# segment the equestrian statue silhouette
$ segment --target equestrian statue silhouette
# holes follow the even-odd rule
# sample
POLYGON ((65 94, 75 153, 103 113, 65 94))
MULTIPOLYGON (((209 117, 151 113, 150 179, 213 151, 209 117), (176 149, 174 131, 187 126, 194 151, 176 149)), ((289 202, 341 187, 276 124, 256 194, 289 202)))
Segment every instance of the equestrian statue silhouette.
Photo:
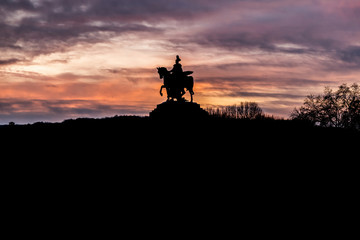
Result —
POLYGON ((160 89, 160 95, 163 96, 162 89, 165 88, 167 93, 167 101, 172 101, 175 99, 178 101, 186 101, 183 96, 185 93, 185 89, 189 91, 191 98, 191 102, 193 102, 193 97, 194 93, 193 88, 194 84, 194 80, 192 76, 188 76, 194 72, 192 71, 182 71, 182 65, 179 63, 181 60, 177 54, 176 58, 175 63, 172 70, 168 71, 165 67, 161 67, 157 68, 159 73, 160 79, 163 79, 163 84, 160 89))

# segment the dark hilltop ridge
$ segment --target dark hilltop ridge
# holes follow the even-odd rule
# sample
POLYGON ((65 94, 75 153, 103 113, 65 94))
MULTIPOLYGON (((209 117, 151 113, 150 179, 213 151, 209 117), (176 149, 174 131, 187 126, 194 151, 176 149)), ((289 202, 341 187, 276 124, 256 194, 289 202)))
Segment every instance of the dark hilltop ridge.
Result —
POLYGON ((196 103, 165 102, 159 105, 146 116, 116 116, 97 119, 89 118, 68 119, 60 123, 54 123, 38 122, 33 124, 21 125, 12 124, 0 126, 0 131, 2 138, 2 142, 13 145, 20 144, 32 145, 30 144, 47 145, 53 143, 59 146, 68 145, 75 145, 92 146, 103 148, 116 145, 116 149, 122 146, 142 146, 158 148, 182 144, 187 147, 206 148, 214 149, 221 148, 236 152, 241 151, 247 152, 246 147, 256 149, 264 147, 281 152, 285 151, 282 146, 287 146, 300 151, 316 149, 321 145, 333 149, 342 146, 346 146, 350 149, 351 144, 359 143, 360 132, 356 130, 337 128, 316 127, 304 121, 277 119, 269 117, 264 117, 253 119, 239 119, 210 115, 196 103))
POLYGON ((145 186, 150 191, 154 186, 166 189, 173 189, 180 186, 197 193, 205 187, 210 191, 215 186, 228 192, 236 192, 241 186, 256 190, 265 186, 272 190, 274 185, 290 189, 303 184, 316 191, 318 187, 312 182, 335 177, 346 179, 349 168, 358 157, 360 133, 356 131, 337 128, 315 127, 305 122, 270 118, 244 119, 225 118, 209 115, 196 105, 189 105, 191 110, 197 117, 183 109, 187 114, 179 116, 171 111, 168 116, 167 105, 160 105, 148 116, 115 116, 98 119, 88 118, 69 119, 59 123, 46 123, 40 122, 27 125, 9 125, 0 127, 1 148, 6 164, 12 165, 5 169, 11 169, 9 179, 17 179, 19 186, 34 178, 51 190, 55 181, 61 185, 65 181, 67 187, 76 191, 85 185, 91 189, 96 186, 109 192, 117 191, 120 186, 126 186, 135 191, 145 186))

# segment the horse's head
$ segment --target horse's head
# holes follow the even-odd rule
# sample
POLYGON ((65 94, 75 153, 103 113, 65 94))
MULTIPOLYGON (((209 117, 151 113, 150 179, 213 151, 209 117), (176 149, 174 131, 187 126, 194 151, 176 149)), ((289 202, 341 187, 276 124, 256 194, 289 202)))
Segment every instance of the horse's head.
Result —
POLYGON ((161 79, 167 74, 169 73, 167 69, 164 67, 158 67, 158 69, 157 67, 160 78, 161 79))

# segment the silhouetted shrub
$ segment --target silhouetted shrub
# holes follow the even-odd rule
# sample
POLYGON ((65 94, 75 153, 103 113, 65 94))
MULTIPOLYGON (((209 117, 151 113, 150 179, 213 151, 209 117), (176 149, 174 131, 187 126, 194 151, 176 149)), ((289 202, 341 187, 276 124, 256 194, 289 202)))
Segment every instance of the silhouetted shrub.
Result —
POLYGON ((356 84, 351 85, 350 87, 343 83, 336 92, 329 88, 325 88, 324 94, 315 96, 311 95, 307 96, 303 105, 299 109, 295 108, 289 117, 294 120, 300 120, 309 122, 315 125, 326 127, 332 127, 353 128, 360 129, 360 87, 356 84))

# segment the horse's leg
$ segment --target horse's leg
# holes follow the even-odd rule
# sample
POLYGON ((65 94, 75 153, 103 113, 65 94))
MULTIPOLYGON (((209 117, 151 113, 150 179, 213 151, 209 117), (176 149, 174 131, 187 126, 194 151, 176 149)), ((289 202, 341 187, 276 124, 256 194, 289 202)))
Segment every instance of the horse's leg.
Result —
POLYGON ((194 93, 193 88, 194 84, 194 80, 192 76, 189 76, 188 79, 188 83, 187 90, 189 91, 191 98, 191 102, 193 102, 193 97, 194 93))
POLYGON ((182 88, 180 93, 182 97, 186 92, 184 88, 182 88))
POLYGON ((160 89, 160 95, 163 96, 162 91, 162 90, 165 86, 166 85, 162 85, 160 89))
POLYGON ((166 87, 167 95, 167 101, 170 101, 171 99, 170 100, 171 96, 171 91, 169 87, 166 87))

